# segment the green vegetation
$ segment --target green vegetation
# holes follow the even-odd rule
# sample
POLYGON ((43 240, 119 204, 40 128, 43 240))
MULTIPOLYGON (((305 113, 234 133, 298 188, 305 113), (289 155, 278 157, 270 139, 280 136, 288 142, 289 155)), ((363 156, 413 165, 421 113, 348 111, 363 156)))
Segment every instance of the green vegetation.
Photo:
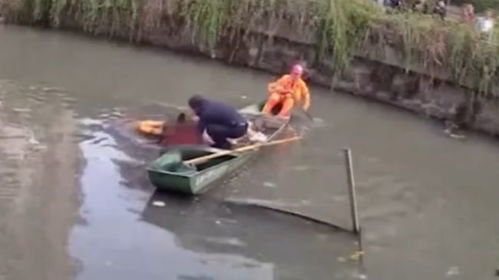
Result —
POLYGON ((475 10, 475 12, 482 12, 486 10, 487 9, 492 9, 499 10, 499 1, 495 0, 453 0, 451 5, 461 5, 466 4, 468 3, 473 5, 475 10))
POLYGON ((498 81, 499 51, 499 35, 485 40, 470 26, 452 21, 441 21, 437 17, 412 13, 403 13, 387 12, 370 0, 78 0, 9 0, 4 3, 4 12, 11 21, 50 26, 76 27, 95 34, 104 34, 109 36, 128 35, 131 40, 140 40, 141 33, 161 26, 180 22, 179 26, 190 28, 194 41, 200 46, 214 47, 223 40, 234 40, 252 30, 260 30, 266 32, 270 37, 275 35, 275 27, 284 21, 300 34, 316 33, 316 44, 319 51, 319 60, 332 59, 338 73, 348 67, 353 56, 357 54, 368 55, 381 59, 380 52, 386 44, 395 45, 407 70, 414 69, 422 70, 431 75, 443 71, 449 73, 455 82, 474 88, 480 93, 487 94, 498 81))
POLYGON ((141 0, 83 0, 79 1, 69 0, 1 0, 3 13, 9 21, 55 27, 76 27, 83 28, 84 31, 96 34, 104 33, 112 37, 117 33, 126 30, 131 32, 135 32, 139 16, 139 10, 144 2, 141 0))

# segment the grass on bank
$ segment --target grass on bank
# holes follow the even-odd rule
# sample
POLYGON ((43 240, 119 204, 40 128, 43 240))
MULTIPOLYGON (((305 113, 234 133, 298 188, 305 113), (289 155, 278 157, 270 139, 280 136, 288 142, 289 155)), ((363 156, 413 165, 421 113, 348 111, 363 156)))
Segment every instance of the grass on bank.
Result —
POLYGON ((431 75, 443 70, 451 74, 453 81, 475 89, 479 94, 494 94, 492 88, 498 83, 499 49, 499 37, 496 29, 491 39, 484 40, 472 27, 453 21, 442 21, 435 16, 412 13, 401 13, 387 12, 370 0, 3 0, 2 9, 8 20, 12 21, 56 27, 70 24, 78 26, 88 32, 111 35, 128 33, 131 39, 139 38, 142 31, 168 24, 172 15, 180 15, 183 25, 193 31, 193 39, 199 44, 215 47, 223 38, 233 38, 237 32, 263 27, 271 33, 284 20, 301 34, 308 32, 315 32, 315 45, 319 51, 319 59, 331 59, 338 73, 348 67, 354 55, 374 50, 382 50, 386 44, 396 45, 406 69, 421 69, 431 75))

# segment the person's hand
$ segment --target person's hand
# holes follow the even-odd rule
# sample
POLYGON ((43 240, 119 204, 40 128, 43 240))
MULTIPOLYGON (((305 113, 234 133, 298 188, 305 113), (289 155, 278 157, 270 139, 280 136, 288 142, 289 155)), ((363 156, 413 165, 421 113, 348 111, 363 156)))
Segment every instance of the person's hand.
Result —
POLYGON ((188 111, 184 111, 184 112, 186 116, 186 118, 187 118, 194 122, 198 122, 199 121, 199 117, 191 110, 186 110, 188 111))
POLYGON ((207 132, 208 131, 204 130, 202 136, 203 142, 207 143, 207 144, 211 145, 215 144, 215 142, 210 136, 207 132))

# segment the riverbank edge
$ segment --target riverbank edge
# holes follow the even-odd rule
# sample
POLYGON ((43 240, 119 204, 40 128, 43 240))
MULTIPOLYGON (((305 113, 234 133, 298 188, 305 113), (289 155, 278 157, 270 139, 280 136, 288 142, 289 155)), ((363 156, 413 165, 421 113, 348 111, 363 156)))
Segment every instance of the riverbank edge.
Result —
MULTIPOLYGON (((354 57, 350 67, 338 78, 333 81, 335 67, 331 62, 320 59, 316 45, 307 40, 300 40, 289 26, 278 26, 270 37, 266 30, 243 30, 246 35, 235 38, 223 38, 214 47, 195 39, 195 32, 184 26, 178 24, 178 15, 169 15, 173 18, 163 20, 172 24, 163 24, 141 30, 136 38, 132 38, 128 32, 111 32, 110 28, 104 28, 96 32, 90 32, 70 18, 62 19, 57 28, 52 26, 47 28, 80 33, 106 40, 125 41, 135 45, 153 46, 187 54, 209 57, 231 65, 255 69, 278 75, 285 74, 293 63, 300 62, 307 66, 307 80, 313 84, 351 94, 386 104, 415 113, 424 117, 455 123, 464 128, 481 132, 499 138, 499 110, 497 102, 493 99, 476 94, 470 89, 465 88, 448 80, 445 75, 430 75, 414 71, 407 71, 397 55, 398 50, 385 47, 383 54, 384 60, 373 59, 368 55, 354 57)), ((28 22, 9 20, 7 24, 31 26, 41 26, 28 22)))

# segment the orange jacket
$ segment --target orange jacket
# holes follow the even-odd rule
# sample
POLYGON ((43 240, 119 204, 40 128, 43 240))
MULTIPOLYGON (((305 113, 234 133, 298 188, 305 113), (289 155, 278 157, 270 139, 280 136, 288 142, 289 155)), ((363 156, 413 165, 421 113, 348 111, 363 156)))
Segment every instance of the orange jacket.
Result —
POLYGON ((310 105, 310 93, 308 88, 306 84, 302 79, 298 79, 297 81, 293 83, 290 75, 284 75, 276 81, 269 84, 268 89, 270 94, 275 93, 282 94, 291 93, 295 101, 298 102, 302 101, 304 98, 304 103, 303 108, 307 111, 310 105))

